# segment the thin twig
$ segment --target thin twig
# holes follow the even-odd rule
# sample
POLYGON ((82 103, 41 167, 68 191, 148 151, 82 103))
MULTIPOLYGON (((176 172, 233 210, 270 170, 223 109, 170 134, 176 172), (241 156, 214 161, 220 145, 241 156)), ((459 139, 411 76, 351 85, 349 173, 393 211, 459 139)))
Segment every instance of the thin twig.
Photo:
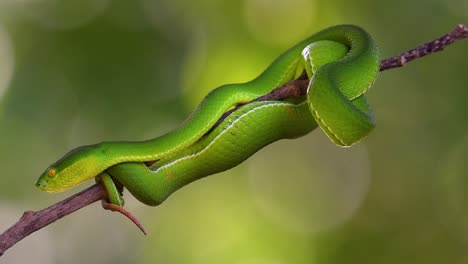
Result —
MULTIPOLYGON (((96 184, 74 195, 45 209, 38 211, 26 211, 23 215, 15 224, 0 235, 0 257, 8 249, 21 240, 32 233, 54 222, 59 219, 95 202, 103 199, 107 199, 107 194, 101 184, 96 184)), ((468 37, 468 26, 460 24, 451 32, 433 41, 421 45, 414 49, 394 57, 383 60, 380 66, 380 71, 383 71, 404 66, 408 62, 413 60, 442 50, 447 46, 458 40, 468 37)), ((309 80, 302 78, 287 83, 268 94, 256 99, 255 101, 266 100, 282 100, 288 98, 305 95, 309 80)))
POLYGON ((427 43, 421 45, 411 50, 394 57, 389 58, 382 61, 380 67, 380 71, 384 71, 390 69, 401 67, 407 63, 415 59, 423 57, 427 55, 441 51, 446 47, 454 42, 468 37, 468 27, 462 24, 458 24, 456 28, 447 34, 439 38, 427 43))

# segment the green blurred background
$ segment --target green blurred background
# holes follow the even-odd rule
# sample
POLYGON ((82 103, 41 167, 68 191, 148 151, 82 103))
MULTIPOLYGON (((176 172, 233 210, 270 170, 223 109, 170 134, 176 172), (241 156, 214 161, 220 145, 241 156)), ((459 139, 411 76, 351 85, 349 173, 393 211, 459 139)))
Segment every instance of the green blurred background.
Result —
MULTIPOLYGON (((468 137, 468 51, 468 41, 463 41, 440 53, 411 63, 404 68, 382 73, 367 96, 379 120, 376 130, 361 143, 349 149, 337 148, 318 130, 300 139, 278 142, 264 149, 235 169, 196 182, 180 190, 162 205, 154 208, 141 205, 127 193, 127 208, 138 216, 150 233, 146 238, 122 216, 105 211, 95 204, 35 233, 8 251, 0 263, 182 263, 271 264, 296 263, 468 263, 468 181, 467 177, 468 137)), ((323 28, 340 23, 350 23, 362 26, 374 36, 383 57, 391 56, 446 33, 458 23, 467 22, 468 2, 464 0, 355 0, 244 0, 240 1, 190 0, 23 0, 0 2, 0 231, 4 230, 20 217, 24 210, 43 208, 76 192, 83 186, 62 194, 45 194, 34 187, 33 182, 47 166, 73 147, 108 140, 137 140, 155 137, 179 125, 206 93, 221 84, 247 81, 259 74, 277 55, 301 39, 323 28)))

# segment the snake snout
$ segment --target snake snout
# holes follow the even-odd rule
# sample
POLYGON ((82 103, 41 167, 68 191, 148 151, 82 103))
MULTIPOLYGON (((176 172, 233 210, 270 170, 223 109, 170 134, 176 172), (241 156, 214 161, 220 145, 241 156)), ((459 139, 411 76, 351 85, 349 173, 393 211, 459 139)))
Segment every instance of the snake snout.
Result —
POLYGON ((39 189, 44 190, 46 189, 47 185, 47 181, 43 179, 38 179, 35 184, 39 189))

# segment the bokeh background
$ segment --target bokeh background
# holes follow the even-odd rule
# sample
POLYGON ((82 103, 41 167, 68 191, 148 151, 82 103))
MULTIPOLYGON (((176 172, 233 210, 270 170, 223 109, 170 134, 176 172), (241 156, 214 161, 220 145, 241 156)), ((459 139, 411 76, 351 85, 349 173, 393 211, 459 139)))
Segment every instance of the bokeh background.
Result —
MULTIPOLYGON (((468 112, 468 40, 451 46, 443 52, 411 63, 404 68, 382 73, 367 96, 379 120, 376 130, 361 143, 349 149, 337 148, 318 130, 300 139, 278 142, 264 149, 235 169, 198 181, 178 191, 158 208, 144 206, 126 194, 127 208, 139 217, 150 233, 144 238, 135 227, 120 215, 102 210, 97 203, 35 233, 6 252, 0 263, 187 263, 264 264, 302 263, 468 263, 468 112)), ((446 33, 457 24, 468 21, 468 2, 464 0, 355 0, 244 0, 240 1, 190 0, 1 0, 0 9, 0 233, 17 220, 24 210, 43 208, 76 192, 87 184, 61 194, 46 194, 35 188, 34 181, 49 164, 76 146, 111 140, 138 140, 155 137, 172 129, 182 122, 208 91, 222 84, 247 81, 258 75, 275 57, 298 41, 323 28, 340 23, 359 24, 373 35, 384 57, 394 55, 446 33)))

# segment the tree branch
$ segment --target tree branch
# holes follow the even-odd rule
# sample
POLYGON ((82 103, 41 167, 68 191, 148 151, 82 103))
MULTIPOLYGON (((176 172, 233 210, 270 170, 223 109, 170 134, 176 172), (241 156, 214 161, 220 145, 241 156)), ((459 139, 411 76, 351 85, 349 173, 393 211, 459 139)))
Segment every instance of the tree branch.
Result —
POLYGON ((2 234, 0 236, 0 256, 2 256, 5 251, 25 237, 38 230, 54 222, 59 219, 76 211, 97 201, 107 198, 107 194, 101 184, 96 184, 70 197, 47 208, 39 211, 26 211, 17 223, 16 223, 2 234))
MULTIPOLYGON (((82 208, 100 200, 107 199, 107 194, 101 184, 96 184, 74 195, 45 209, 38 211, 26 211, 23 215, 15 224, 0 235, 0 257, 8 249, 21 240, 32 233, 82 208)), ((449 45, 457 41, 468 37, 468 26, 459 24, 454 30, 443 36, 430 42, 421 45, 409 51, 393 57, 381 61, 380 67, 380 71, 383 71, 404 66, 408 62, 442 50, 449 45)), ((309 80, 302 76, 296 80, 291 81, 267 94, 254 100, 254 101, 275 100, 283 100, 287 98, 302 96, 306 93, 309 80)))
POLYGON ((455 29, 443 36, 430 42, 421 45, 411 50, 394 57, 389 58, 382 61, 380 67, 380 71, 383 71, 404 66, 406 63, 418 58, 424 57, 424 56, 441 51, 446 47, 454 42, 468 37, 468 27, 462 24, 458 24, 455 29))

